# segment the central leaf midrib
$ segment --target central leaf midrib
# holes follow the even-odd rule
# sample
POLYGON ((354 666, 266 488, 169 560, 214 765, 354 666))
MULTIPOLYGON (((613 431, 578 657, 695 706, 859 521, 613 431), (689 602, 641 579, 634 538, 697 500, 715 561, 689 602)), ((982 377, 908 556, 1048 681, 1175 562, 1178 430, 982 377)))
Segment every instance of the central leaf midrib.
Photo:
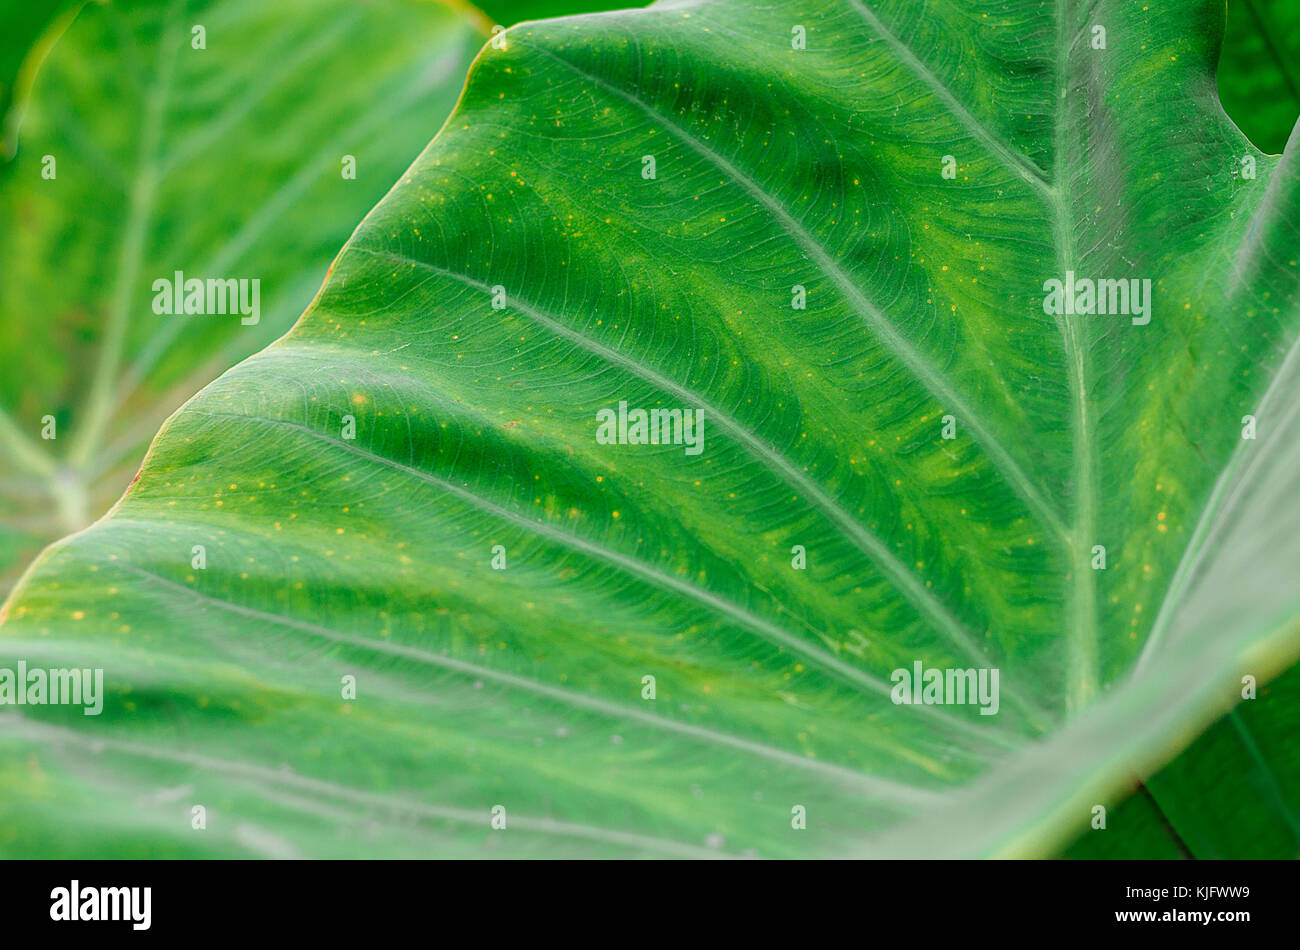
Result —
MULTIPOLYGON (((1091 700, 1099 686, 1096 590, 1091 561, 1095 516, 1094 447, 1088 400, 1086 348, 1080 340, 1080 326, 1068 315, 1060 319, 1070 392, 1074 494, 1072 524, 1068 530, 1058 523, 1057 534, 1068 547, 1071 585, 1066 597, 1068 654, 1066 692, 1067 709, 1076 712, 1091 700)), ((1050 176, 1002 141, 954 95, 937 75, 870 10, 858 0, 847 0, 852 8, 873 28, 906 67, 931 89, 957 120, 1007 166, 1019 172, 1042 197, 1051 219, 1060 279, 1074 263, 1073 223, 1070 216, 1072 197, 1066 155, 1069 130, 1067 103, 1069 92, 1071 55, 1075 41, 1068 16, 1071 0, 1055 0, 1056 44, 1055 91, 1059 93, 1053 115, 1053 164, 1050 176)))
MULTIPOLYGON (((1062 333, 1071 405, 1073 480, 1073 522, 1069 534, 1070 585, 1066 595, 1067 658, 1065 692, 1067 712, 1077 714, 1096 694, 1099 676, 1095 578, 1091 562, 1091 550, 1094 539, 1095 500, 1092 422, 1088 402, 1087 371, 1087 349, 1080 339, 1081 328, 1071 314, 1062 315, 1058 321, 1062 333)), ((1074 267, 1075 255, 1071 212, 1073 197, 1067 158, 1070 129, 1068 103, 1071 81, 1071 56, 1076 40, 1068 15, 1072 0, 1056 0, 1056 100, 1053 125, 1053 160, 1050 203, 1059 280, 1074 267)))

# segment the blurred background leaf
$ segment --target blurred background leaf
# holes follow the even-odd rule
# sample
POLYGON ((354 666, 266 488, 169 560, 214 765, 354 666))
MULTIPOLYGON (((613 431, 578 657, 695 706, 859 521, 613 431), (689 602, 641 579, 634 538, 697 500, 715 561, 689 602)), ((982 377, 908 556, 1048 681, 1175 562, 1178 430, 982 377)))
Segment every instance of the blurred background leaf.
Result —
POLYGON ((56 41, 61 28, 70 21, 82 0, 49 0, 43 3, 31 3, 24 0, 5 0, 0 5, 0 164, 12 157, 13 136, 16 131, 12 126, 10 114, 15 104, 19 85, 29 81, 39 62, 41 54, 56 41))
MULTIPOLYGON (((0 592, 45 544, 86 525, 121 495, 162 420, 204 384, 283 333, 311 301, 332 259, 358 222, 393 184, 451 110, 489 26, 483 15, 465 5, 403 0, 359 4, 345 0, 116 2, 84 5, 42 61, 18 130, 17 151, 0 189, 0 350, 8 366, 23 367, 0 378, 0 524, 0 592), (259 278, 262 292, 260 323, 245 326, 237 316, 173 317, 153 313, 151 283, 178 270, 199 278, 259 278), (206 49, 193 49, 192 28, 205 28, 206 49), (355 157, 355 180, 343 177, 344 155, 355 157), (54 417, 56 440, 41 439, 46 417, 54 417), (55 160, 53 181, 43 177, 46 155, 55 160)), ((35 15, 28 15, 14 42, 39 32, 35 15)))

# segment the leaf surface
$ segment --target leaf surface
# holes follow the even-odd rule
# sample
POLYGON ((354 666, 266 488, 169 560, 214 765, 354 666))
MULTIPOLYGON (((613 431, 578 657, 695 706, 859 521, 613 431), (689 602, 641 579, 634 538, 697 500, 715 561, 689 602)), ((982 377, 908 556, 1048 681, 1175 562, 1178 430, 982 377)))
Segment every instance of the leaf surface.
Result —
POLYGON ((7 605, 2 655, 105 667, 104 715, 37 706, 6 714, 7 792, 23 821, 11 852, 98 847, 104 852, 419 855, 939 855, 1051 853, 1139 771, 1169 757, 1232 700, 1243 669, 1267 680, 1300 650, 1297 511, 1300 145, 1278 160, 1255 151, 1218 106, 1214 83, 1222 4, 818 2, 795 16, 785 4, 723 0, 521 25, 479 56, 452 120, 351 238, 314 303, 289 334, 210 385, 162 428, 139 479, 108 518, 45 553, 7 605), (1067 276, 1152 281, 1150 317, 1045 313, 1045 282, 1067 276), (703 411, 703 448, 598 441, 598 412, 627 407, 703 411), (998 669, 999 707, 893 703, 895 670, 998 669), (216 816, 197 841, 189 820, 196 803, 216 816))

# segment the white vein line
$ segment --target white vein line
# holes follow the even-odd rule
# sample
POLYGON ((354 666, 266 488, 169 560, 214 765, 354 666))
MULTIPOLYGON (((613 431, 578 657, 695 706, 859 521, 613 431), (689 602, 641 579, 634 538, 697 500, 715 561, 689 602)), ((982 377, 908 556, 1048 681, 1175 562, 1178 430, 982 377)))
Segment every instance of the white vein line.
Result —
POLYGON ((891 49, 902 63, 935 94, 957 120, 1008 167, 1045 195, 1050 195, 1051 189, 1045 172, 1029 159, 1003 142, 960 101, 936 74, 869 9, 859 0, 848 0, 849 5, 891 49))
MULTIPOLYGON (((511 306, 556 335, 573 342, 609 363, 623 368, 659 389, 704 409, 718 426, 734 438, 758 460, 775 467, 786 481, 807 497, 874 563, 917 610, 930 620, 955 647, 980 662, 989 662, 989 656, 968 633, 961 622, 903 563, 882 541, 870 532, 786 458, 726 413, 696 393, 635 360, 592 340, 516 297, 512 297, 511 306)), ((352 246, 349 250, 404 263, 488 294, 490 285, 453 271, 391 251, 352 246)), ((1035 723, 1039 722, 1038 709, 1014 691, 1004 688, 1003 692, 1035 723)))
MULTIPOLYGON (((414 84, 389 98, 384 104, 366 111, 346 129, 335 136, 264 199, 255 213, 245 221, 237 233, 228 237, 221 246, 212 252, 202 266, 193 269, 202 274, 224 274, 244 257, 247 253, 294 205, 312 185, 317 184, 328 161, 347 151, 347 143, 364 139, 376 126, 393 119, 397 114, 428 94, 428 84, 434 79, 432 75, 421 73, 414 84)), ((172 320, 162 323, 139 353, 118 387, 115 403, 118 407, 134 394, 149 372, 185 328, 184 321, 172 320)), ((449 57, 464 41, 464 35, 458 34, 448 41, 438 67, 441 73, 450 70, 449 57)), ((320 277, 313 275, 310 279, 313 291, 319 284, 320 277)), ((150 429, 150 434, 157 429, 156 423, 150 429)), ((224 365, 229 366, 231 361, 223 359, 224 365)))
MULTIPOLYGON (((775 466, 788 483, 803 493, 852 540, 921 613, 928 617, 955 647, 977 661, 988 662, 989 656, 967 632, 959 620, 889 549, 786 458, 726 413, 697 394, 635 360, 589 339, 515 296, 512 306, 555 334, 571 341, 608 362, 623 368, 660 389, 704 408, 721 428, 742 444, 755 458, 775 466)), ((490 293, 490 285, 402 254, 354 246, 351 250, 411 265, 486 293, 490 293)), ((1040 710, 1013 690, 1004 689, 1004 693, 1035 725, 1040 725, 1040 710)))
MULTIPOLYGON (((450 821, 487 828, 489 816, 485 811, 422 803, 404 797, 365 792, 329 781, 260 765, 113 739, 91 738, 75 731, 46 725, 13 713, 0 716, 8 734, 47 744, 71 745, 97 753, 107 750, 126 755, 184 765, 230 777, 242 778, 291 788, 368 807, 399 811, 433 820, 450 821), (16 727, 10 724, 14 719, 19 723, 16 727)), ((723 852, 698 847, 674 840, 626 832, 604 827, 578 824, 511 813, 508 828, 535 833, 577 838, 692 858, 717 858, 732 856, 723 852)))
POLYGON ((730 178, 779 221, 788 236, 804 250, 851 304, 870 329, 940 403, 960 416, 1013 490, 1057 537, 1064 541, 1067 533, 1061 519, 1025 472, 962 396, 950 387, 938 370, 904 338, 879 308, 869 301, 835 259, 785 206, 729 160, 700 141, 666 115, 635 96, 540 46, 532 46, 533 50, 559 63, 613 96, 625 101, 671 132, 685 145, 730 178))
POLYGON ((524 691, 609 718, 635 721, 701 741, 726 746, 785 765, 807 770, 886 800, 908 805, 929 806, 944 800, 943 793, 878 778, 830 763, 797 755, 776 747, 656 715, 595 696, 548 685, 532 679, 426 650, 344 633, 322 625, 238 604, 209 595, 130 564, 118 563, 118 567, 164 587, 184 593, 199 602, 255 620, 287 627, 331 641, 446 669, 462 675, 496 682, 509 688, 524 691))
MULTIPOLYGON (((872 693, 888 698, 893 690, 889 685, 714 593, 662 572, 636 559, 556 528, 542 520, 532 519, 497 504, 463 486, 368 450, 334 438, 302 424, 257 415, 219 412, 191 407, 191 414, 256 423, 295 431, 366 461, 383 466, 440 489, 498 518, 520 526, 559 545, 576 550, 656 585, 662 585, 726 617, 772 643, 800 654, 825 670, 872 693)), ((1018 745, 996 731, 978 728, 933 706, 917 706, 914 711, 976 738, 1007 748, 1018 745)))
MULTIPOLYGON (((1068 709, 1076 712, 1089 703, 1099 687, 1098 650, 1099 635, 1096 608, 1096 590, 1090 555, 1095 539, 1095 499, 1093 426, 1088 397, 1088 361, 1078 321, 1067 316, 1055 318, 1061 333, 1070 397, 1073 480, 1073 507, 1069 549, 1070 572, 1066 600, 1067 618, 1066 634, 1067 656, 1064 690, 1068 709)), ((1064 168, 1067 131, 1070 51, 1073 46, 1067 16, 1068 0, 1057 0, 1054 11, 1056 20, 1056 58, 1054 80, 1058 93, 1053 123, 1053 186, 1048 195, 1059 276, 1072 268, 1077 256, 1071 218, 1071 195, 1069 173, 1064 168)))

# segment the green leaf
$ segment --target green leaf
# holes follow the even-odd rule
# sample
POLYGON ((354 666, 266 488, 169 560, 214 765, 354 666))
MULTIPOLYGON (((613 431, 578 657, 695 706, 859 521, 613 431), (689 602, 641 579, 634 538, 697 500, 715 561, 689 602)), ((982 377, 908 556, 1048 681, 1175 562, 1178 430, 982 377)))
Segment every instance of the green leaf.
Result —
POLYGON ((23 369, 0 378, 0 435, 7 447, 0 462, 0 583, 5 591, 40 547, 102 514, 127 486, 162 419, 212 378, 281 335, 309 303, 337 249, 451 110, 470 60, 487 33, 480 16, 433 2, 304 0, 272 4, 233 1, 216 3, 95 3, 87 5, 44 60, 24 115, 18 155, 0 187, 0 261, 0 342, 7 359, 23 369), (179 272, 201 279, 260 279, 260 319, 167 317, 154 313, 152 282, 179 272), (343 178, 343 158, 355 157, 356 178, 343 178))
POLYGON ((434 142, 354 234, 308 312, 287 336, 211 384, 162 428, 137 482, 106 520, 45 552, 8 603, 0 637, 6 659, 105 669, 103 715, 44 705, 3 714, 10 853, 402 855, 852 855, 1047 854, 1233 702, 1242 672, 1266 681, 1300 653, 1297 517, 1300 143, 1279 160, 1257 153, 1219 108, 1212 76, 1224 19, 1221 3, 1002 4, 977 18, 957 5, 822 0, 795 16, 780 6, 723 0, 523 25, 480 54, 458 109, 434 142), (927 669, 997 668, 1002 689, 996 716, 975 705, 895 705, 890 682, 918 661, 927 669), (703 448, 599 442, 597 413, 619 407, 703 411, 703 448), (1045 283, 1065 276, 1152 281, 1150 314, 1048 315, 1045 283), (206 831, 191 830, 196 805, 209 809, 206 831))

